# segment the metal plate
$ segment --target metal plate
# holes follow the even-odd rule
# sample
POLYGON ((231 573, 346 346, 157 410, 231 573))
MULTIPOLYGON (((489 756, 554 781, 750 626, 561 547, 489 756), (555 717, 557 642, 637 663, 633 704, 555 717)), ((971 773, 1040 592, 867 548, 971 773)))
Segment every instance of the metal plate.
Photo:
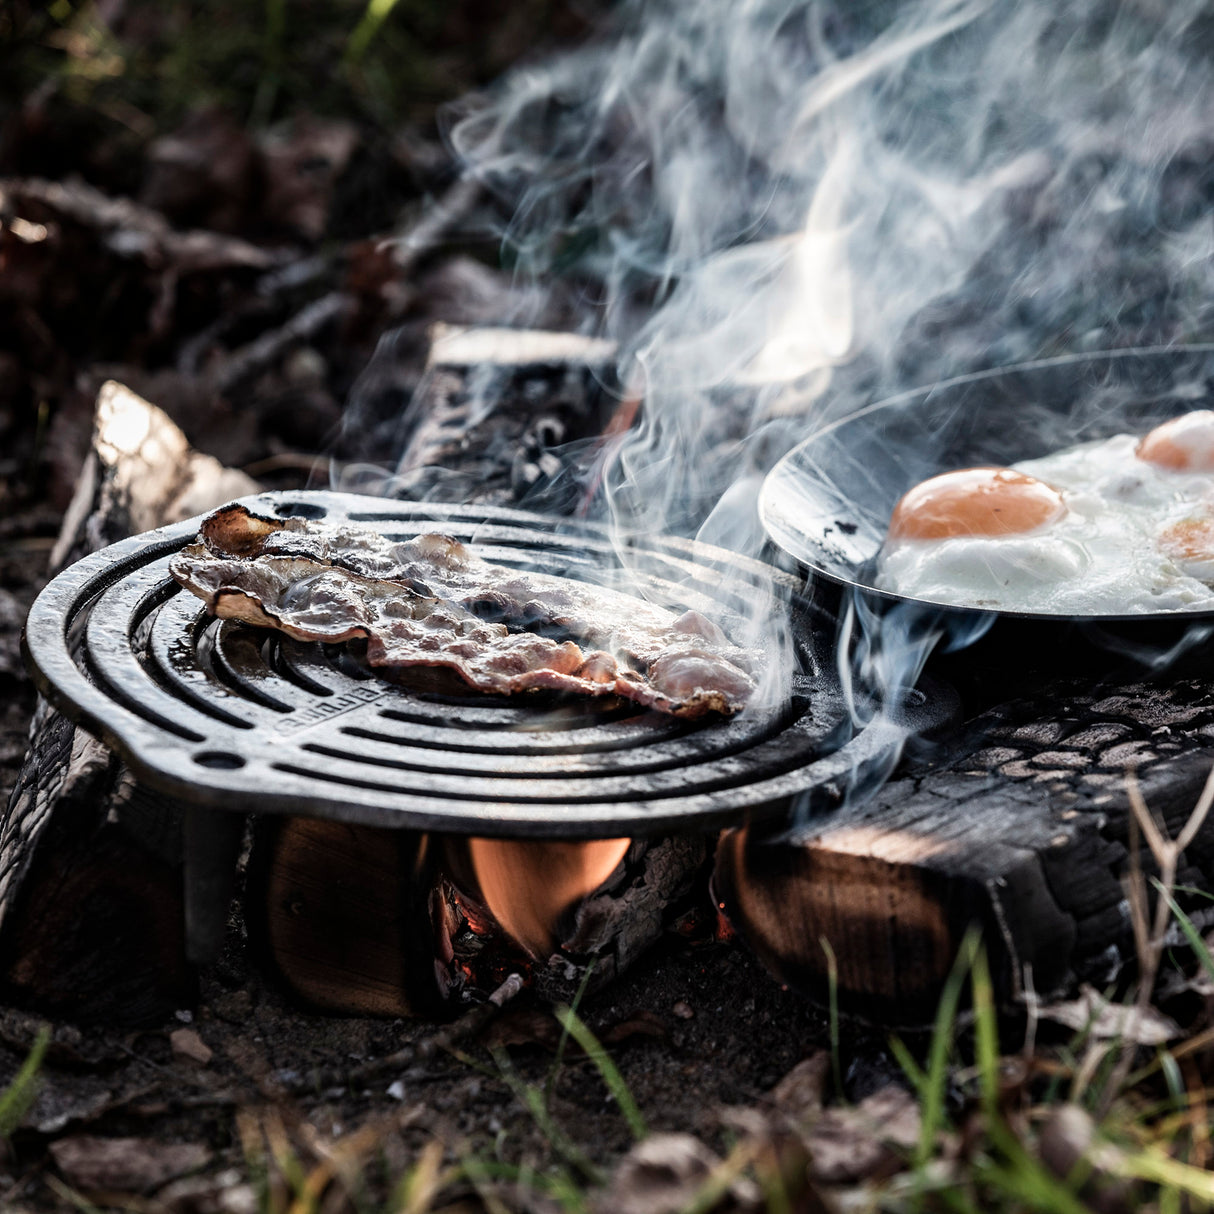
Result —
MULTIPOLYGON (((872 569, 895 503, 912 485, 944 471, 982 465, 1003 465, 1039 457, 1075 444, 1127 432, 1141 433, 1169 418, 1214 402, 1214 344, 1068 356, 971 375, 909 392, 867 407, 816 432, 786 455, 768 475, 760 497, 761 518, 771 539, 813 573, 885 601, 918 603, 936 611, 941 605, 958 614, 1011 616, 1042 620, 1073 620, 1073 615, 1023 611, 989 612, 897 596, 872 585, 872 569)), ((1103 614, 1085 618, 1104 621, 1184 620, 1212 618, 1214 612, 1203 610, 1145 614, 1103 614)))
MULTIPOLYGON (((736 821, 748 814, 784 814, 810 790, 853 770, 880 740, 861 735, 832 755, 849 733, 844 703, 816 648, 830 649, 834 630, 803 628, 792 698, 778 711, 699 723, 638 711, 635 706, 534 695, 506 697, 428 692, 375 676, 352 658, 349 647, 300 643, 278 634, 215 618, 168 576, 167 561, 197 533, 198 519, 121 542, 80 562, 52 580, 31 609, 26 632, 27 657, 41 689, 55 705, 122 754, 142 782, 189 803, 221 809, 315 815, 403 828, 570 838, 642 833, 736 821)), ((617 548, 606 530, 505 509, 421 504, 310 491, 244 498, 253 511, 370 525, 397 539, 436 529, 461 538, 488 560, 596 581, 618 568, 617 548)), ((756 595, 796 596, 798 580, 756 561, 685 540, 644 538, 629 542, 629 565, 639 571, 639 591, 670 606, 699 607, 727 620, 756 595)))

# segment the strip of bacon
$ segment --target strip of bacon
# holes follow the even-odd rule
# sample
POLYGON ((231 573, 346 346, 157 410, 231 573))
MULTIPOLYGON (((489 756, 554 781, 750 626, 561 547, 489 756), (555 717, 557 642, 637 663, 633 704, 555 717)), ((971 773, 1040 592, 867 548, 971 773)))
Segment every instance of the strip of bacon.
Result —
POLYGON ((683 718, 740 711, 754 691, 759 655, 731 644, 713 623, 694 611, 681 616, 610 588, 489 564, 451 537, 430 533, 399 543, 367 528, 263 518, 236 504, 219 510, 204 520, 198 542, 178 552, 170 564, 172 575, 219 616, 277 628, 300 640, 338 642, 365 636, 371 665, 448 667, 478 690, 502 694, 540 688, 597 696, 616 695, 683 718))

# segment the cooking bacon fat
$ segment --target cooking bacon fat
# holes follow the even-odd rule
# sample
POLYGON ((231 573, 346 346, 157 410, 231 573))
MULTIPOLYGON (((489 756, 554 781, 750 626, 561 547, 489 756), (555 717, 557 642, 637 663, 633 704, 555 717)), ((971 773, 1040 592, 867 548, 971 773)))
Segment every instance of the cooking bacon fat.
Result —
POLYGON ((473 687, 486 692, 507 693, 539 688, 593 695, 614 695, 684 718, 740 711, 754 690, 760 655, 731 644, 715 624, 692 610, 680 616, 639 599, 603 587, 487 563, 450 536, 428 533, 397 543, 370 529, 259 517, 238 504, 218 509, 203 522, 198 541, 179 552, 170 563, 173 577, 219 616, 275 628, 304 641, 339 642, 365 636, 369 663, 380 667, 449 667, 473 687))

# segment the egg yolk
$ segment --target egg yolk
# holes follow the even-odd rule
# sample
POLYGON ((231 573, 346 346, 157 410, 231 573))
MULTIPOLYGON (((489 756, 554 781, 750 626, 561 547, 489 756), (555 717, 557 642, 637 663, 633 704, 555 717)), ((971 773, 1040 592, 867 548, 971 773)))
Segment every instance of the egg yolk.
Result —
POLYGON ((1214 516, 1203 516, 1182 520, 1164 529, 1159 536, 1159 546, 1168 556, 1181 561, 1207 561, 1214 557, 1214 516))
POLYGON ((1214 410, 1195 410, 1158 426, 1143 437, 1136 446, 1136 453, 1139 458, 1162 468, 1180 471, 1203 472, 1214 472, 1214 410))
POLYGON ((920 483, 905 494, 894 508, 889 527, 889 537, 928 540, 967 536, 994 537, 1021 534, 1056 521, 1066 510, 1061 494, 1054 488, 1028 475, 1005 468, 981 467, 945 473, 920 483))

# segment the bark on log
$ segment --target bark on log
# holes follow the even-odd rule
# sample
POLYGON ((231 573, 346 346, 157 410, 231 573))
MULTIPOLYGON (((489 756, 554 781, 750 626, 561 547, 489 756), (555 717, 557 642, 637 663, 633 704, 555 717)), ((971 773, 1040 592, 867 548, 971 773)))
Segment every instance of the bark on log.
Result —
MULTIPOLYGON (((1197 798, 1214 757, 1214 690, 1203 681, 1181 679, 1163 684, 1138 683, 1093 690, 1089 681, 1058 681, 1032 696, 978 715, 946 760, 894 779, 864 806, 842 808, 805 827, 795 840, 768 840, 748 829, 727 832, 718 850, 714 880, 717 893, 738 930, 779 979, 824 999, 829 982, 825 938, 837 959, 840 1001, 852 1010, 882 1021, 923 1022, 932 1015, 939 992, 966 929, 981 926, 1002 997, 1015 1000, 1029 982, 1041 996, 1064 991, 1080 981, 1106 985, 1135 959, 1123 879, 1130 868, 1130 814, 1124 786, 1126 767, 1136 768, 1148 803, 1177 835, 1197 798)), ((1185 854, 1177 882, 1202 889, 1214 889, 1214 822, 1208 822, 1185 854)), ((1144 847, 1143 870, 1154 872, 1144 847)))
MULTIPOLYGON (((0 828, 0 978, 11 1000, 61 1015, 129 1022, 151 1021, 192 1001, 196 974, 186 951, 183 836, 187 811, 169 798, 150 796, 104 746, 41 701, 31 726, 30 747, 0 828)), ((258 488, 250 479, 193 450, 168 416, 118 383, 108 382, 98 396, 94 442, 52 557, 57 566, 132 534, 184 518, 258 488)))

